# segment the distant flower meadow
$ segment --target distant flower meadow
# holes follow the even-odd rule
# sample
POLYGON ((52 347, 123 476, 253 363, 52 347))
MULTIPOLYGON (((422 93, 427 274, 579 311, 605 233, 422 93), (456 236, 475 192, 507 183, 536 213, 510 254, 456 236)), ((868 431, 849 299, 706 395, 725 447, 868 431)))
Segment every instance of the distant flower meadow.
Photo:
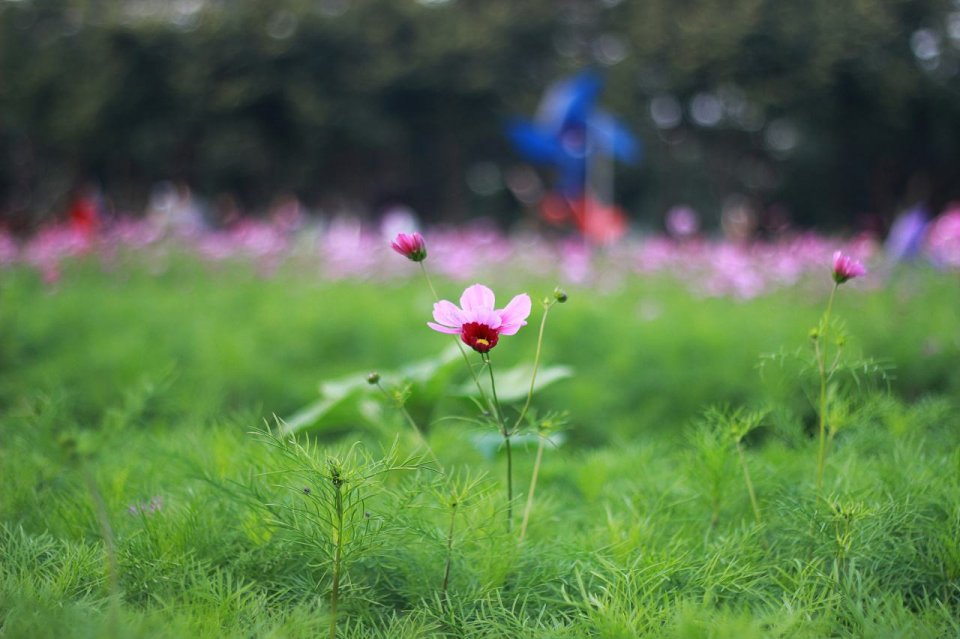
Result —
MULTIPOLYGON (((455 281, 468 281, 483 277, 529 277, 611 291, 632 280, 657 276, 670 277, 698 296, 751 299, 797 283, 810 273, 821 273, 838 249, 876 269, 905 257, 887 252, 874 236, 861 236, 844 241, 812 233, 784 235, 775 239, 738 242, 698 237, 674 237, 667 235, 630 236, 612 245, 596 248, 576 237, 554 238, 531 232, 505 234, 490 224, 476 223, 459 228, 437 227, 427 231, 432 272, 455 281)), ((267 276, 286 264, 326 280, 392 280, 415 277, 417 272, 398 268, 390 243, 400 231, 412 231, 411 221, 386 218, 379 225, 345 217, 322 222, 302 217, 267 220, 243 219, 227 229, 216 230, 172 225, 156 217, 143 219, 121 219, 93 230, 68 224, 49 226, 23 242, 0 230, 0 267, 23 265, 36 269, 47 284, 58 284, 64 263, 82 256, 93 256, 109 267, 120 257, 145 261, 153 270, 162 271, 170 256, 185 253, 211 263, 246 260, 267 276)), ((940 269, 960 269, 960 208, 953 208, 928 224, 918 254, 909 257, 928 260, 940 269)))

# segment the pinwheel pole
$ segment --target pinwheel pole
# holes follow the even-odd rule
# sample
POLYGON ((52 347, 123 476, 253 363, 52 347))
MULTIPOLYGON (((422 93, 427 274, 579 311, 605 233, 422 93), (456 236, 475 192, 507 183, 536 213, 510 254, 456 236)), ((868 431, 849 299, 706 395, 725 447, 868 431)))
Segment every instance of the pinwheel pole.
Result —
POLYGON ((614 201, 614 173, 615 169, 612 156, 599 152, 597 138, 588 120, 585 130, 585 166, 583 192, 584 227, 592 228, 591 221, 600 213, 595 209, 606 204, 612 205, 614 201), (595 197, 589 197, 592 192, 595 197))

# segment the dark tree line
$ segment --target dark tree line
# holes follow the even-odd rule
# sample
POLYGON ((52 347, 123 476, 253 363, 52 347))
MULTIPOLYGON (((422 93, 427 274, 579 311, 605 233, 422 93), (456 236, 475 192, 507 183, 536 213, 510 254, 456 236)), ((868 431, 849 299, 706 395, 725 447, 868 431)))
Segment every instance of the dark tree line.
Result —
POLYGON ((392 200, 411 204, 428 218, 458 219, 482 213, 509 220, 522 207, 504 187, 520 161, 504 139, 502 124, 510 115, 531 115, 548 83, 590 65, 602 69, 607 79, 603 102, 643 139, 644 163, 617 169, 617 197, 634 218, 652 225, 670 205, 688 202, 712 218, 732 194, 763 207, 781 206, 802 223, 849 224, 865 212, 888 218, 915 199, 936 207, 960 194, 955 176, 960 174, 960 7, 946 0, 560 0, 452 0, 431 2, 411 0, 0 0, 0 214, 14 226, 29 226, 61 210, 72 187, 95 180, 121 209, 139 210, 157 180, 183 180, 206 198, 229 192, 251 211, 263 208, 278 192, 294 193, 310 205, 334 206, 343 201, 370 210, 392 200), (468 177, 482 167, 485 185, 478 190, 468 177))

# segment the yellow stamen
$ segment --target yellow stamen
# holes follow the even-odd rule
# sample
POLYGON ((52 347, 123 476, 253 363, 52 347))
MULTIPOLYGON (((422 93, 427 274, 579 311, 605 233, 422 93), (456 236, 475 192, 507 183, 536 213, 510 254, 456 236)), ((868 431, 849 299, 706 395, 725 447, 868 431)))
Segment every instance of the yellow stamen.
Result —
POLYGON ((483 338, 479 338, 475 340, 478 345, 489 346, 490 343, 489 340, 483 338))

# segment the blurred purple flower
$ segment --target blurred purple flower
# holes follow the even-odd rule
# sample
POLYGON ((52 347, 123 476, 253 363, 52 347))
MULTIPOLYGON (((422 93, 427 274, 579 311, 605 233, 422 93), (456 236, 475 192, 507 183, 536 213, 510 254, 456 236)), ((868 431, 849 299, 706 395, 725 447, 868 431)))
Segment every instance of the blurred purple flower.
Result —
POLYGON ((673 207, 667 212, 666 219, 666 227, 671 236, 678 238, 685 238, 696 234, 699 230, 700 224, 698 215, 694 209, 688 206, 679 205, 673 207))
POLYGON ((929 217, 927 213, 923 208, 918 206, 898 216, 892 225, 886 240, 884 248, 889 260, 894 263, 915 258, 920 252, 929 217))

